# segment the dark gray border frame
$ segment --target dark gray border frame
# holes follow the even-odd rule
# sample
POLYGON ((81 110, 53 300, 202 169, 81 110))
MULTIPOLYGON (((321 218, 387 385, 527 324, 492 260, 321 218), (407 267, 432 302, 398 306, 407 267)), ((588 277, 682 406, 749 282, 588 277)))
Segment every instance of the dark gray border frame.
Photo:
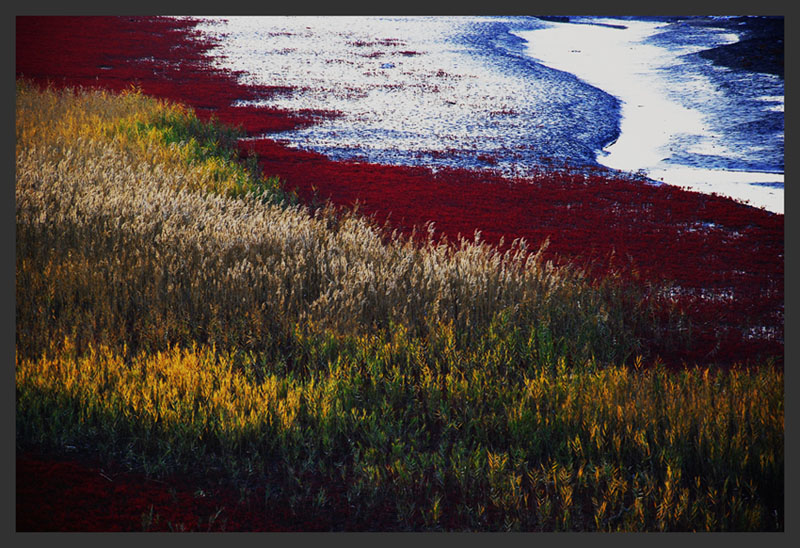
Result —
MULTIPOLYGON (((6 184, 5 214, 0 215, 2 251, 5 259, 2 264, 2 306, 0 342, 5 364, 7 399, 3 432, 9 443, 1 458, 5 496, 2 500, 3 531, 11 533, 13 545, 63 544, 104 545, 110 542, 135 545, 144 542, 162 544, 210 545, 222 542, 261 545, 272 542, 365 545, 384 544, 403 545, 409 542, 437 545, 443 542, 454 545, 483 545, 487 543, 527 546, 534 542, 603 545, 626 545, 687 543, 696 546, 765 543, 787 543, 797 530, 793 517, 797 508, 795 497, 797 474, 792 466, 786 467, 785 514, 785 533, 726 534, 682 533, 666 535, 623 534, 619 535, 585 534, 471 534, 383 534, 379 533, 301 534, 244 534, 175 536, 159 533, 142 538, 134 535, 15 533, 15 458, 14 295, 15 212, 13 187, 6 184)), ((434 3, 429 1, 409 0, 402 3, 349 2, 345 3, 315 2, 294 3, 186 1, 168 2, 107 3, 96 0, 69 3, 35 0, 2 7, 11 12, 4 18, 5 58, 9 71, 14 72, 15 46, 15 16, 20 15, 89 15, 93 14, 146 15, 235 15, 258 14, 294 15, 310 14, 321 15, 516 15, 539 14, 564 15, 701 15, 720 14, 743 15, 784 15, 786 28, 785 55, 787 68, 792 65, 794 41, 790 30, 794 19, 785 0, 740 1, 696 1, 678 0, 656 3, 625 0, 602 3, 579 0, 540 3, 533 0, 493 0, 489 2, 434 3)), ((794 280, 797 273, 796 258, 787 245, 796 242, 796 223, 793 218, 797 193, 790 183, 785 192, 785 279, 794 280)), ((7 141, 3 156, 9 180, 14 180, 14 84, 5 85, 3 124, 7 141)), ((793 463, 797 454, 796 409, 789 398, 785 398, 786 424, 785 462, 793 463)), ((786 395, 795 393, 796 376, 791 359, 798 353, 792 337, 786 336, 786 395)), ((792 285, 785 285, 787 336, 796 324, 794 314, 797 292, 792 285)), ((785 172, 792 173, 796 164, 788 153, 785 172)), ((787 70, 788 89, 793 89, 794 74, 787 70)), ((790 129, 787 150, 794 143, 790 129)), ((790 115, 787 126, 793 127, 790 115)))

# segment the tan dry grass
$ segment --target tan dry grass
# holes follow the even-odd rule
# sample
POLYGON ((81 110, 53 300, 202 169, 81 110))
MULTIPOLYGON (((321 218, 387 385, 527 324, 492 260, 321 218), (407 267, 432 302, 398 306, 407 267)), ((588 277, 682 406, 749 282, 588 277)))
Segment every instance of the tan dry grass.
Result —
POLYGON ((219 175, 210 175, 207 163, 191 162, 184 142, 165 145, 148 132, 121 131, 135 119, 145 125, 154 119, 185 116, 182 110, 131 92, 118 97, 101 92, 43 92, 22 84, 17 89, 16 199, 18 347, 24 352, 46 347, 47 339, 72 334, 80 343, 90 340, 162 348, 168 342, 210 341, 253 348, 298 322, 310 322, 346 332, 378 329, 399 323, 422 335, 433 325, 452 322, 462 338, 478 332, 502 312, 520 326, 543 328, 577 358, 622 359, 642 349, 639 339, 642 329, 655 333, 642 293, 630 293, 631 287, 591 285, 580 271, 567 267, 556 269, 519 243, 503 255, 477 239, 452 245, 431 240, 422 247, 396 237, 384 245, 380 230, 355 214, 270 205, 252 195, 234 198, 218 194, 219 175))

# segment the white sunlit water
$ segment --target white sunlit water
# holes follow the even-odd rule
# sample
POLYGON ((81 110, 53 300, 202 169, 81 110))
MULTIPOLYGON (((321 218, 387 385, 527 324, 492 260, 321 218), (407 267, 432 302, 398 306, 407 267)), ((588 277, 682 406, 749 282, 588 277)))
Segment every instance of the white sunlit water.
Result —
POLYGON ((704 120, 700 112, 686 107, 668 98, 659 84, 654 84, 653 67, 673 62, 674 55, 660 47, 642 43, 647 36, 652 35, 660 24, 640 21, 626 22, 626 28, 584 24, 576 31, 576 24, 566 23, 556 24, 544 29, 517 33, 528 42, 526 53, 546 65, 569 72, 622 100, 621 111, 620 137, 612 144, 606 147, 600 161, 606 166, 618 169, 632 171, 654 164, 661 160, 672 135, 679 133, 701 134, 704 120))
MULTIPOLYGON (((676 153, 691 154, 706 158, 729 159, 733 164, 741 156, 758 148, 761 144, 755 141, 743 150, 742 143, 730 138, 721 127, 715 127, 714 113, 721 110, 729 116, 738 116, 731 99, 712 77, 714 73, 734 72, 728 69, 695 62, 694 70, 678 70, 682 67, 693 67, 681 57, 714 46, 738 41, 738 35, 727 32, 710 32, 704 44, 656 43, 647 41, 667 26, 664 22, 604 19, 591 19, 578 30, 575 23, 550 23, 547 28, 518 33, 527 43, 526 53, 545 65, 572 73, 588 83, 610 93, 621 100, 620 137, 600 152, 597 160, 605 166, 620 170, 644 172, 648 177, 707 193, 714 192, 739 199, 775 212, 783 212, 783 170, 727 169, 694 164, 676 158, 676 153)), ((768 104, 767 110, 783 113, 783 96, 754 97, 768 104)), ((758 75, 753 78, 773 79, 777 87, 778 76, 758 75)))
POLYGON ((594 100, 603 93, 577 84, 559 93, 552 93, 556 82, 564 78, 548 70, 549 78, 533 78, 484 54, 478 55, 475 46, 458 39, 495 22, 492 18, 440 17, 390 18, 368 17, 241 17, 206 25, 206 32, 225 32, 218 54, 223 55, 222 66, 245 72, 250 83, 295 87, 296 91, 255 103, 289 110, 326 109, 340 111, 344 116, 310 127, 271 135, 291 145, 318 151, 334 158, 361 158, 374 162, 444 166, 481 166, 480 156, 491 155, 497 163, 483 165, 516 174, 525 174, 528 168, 539 164, 541 159, 592 161, 591 149, 614 133, 614 122, 601 114, 587 110, 583 116, 566 116, 564 110, 578 102, 594 100), (593 143, 579 143, 570 124, 586 135, 599 132, 605 124, 605 135, 595 137, 593 143))
POLYGON ((601 164, 614 169, 644 173, 651 179, 736 198, 776 212, 783 212, 783 82, 771 75, 730 71, 687 54, 739 39, 729 30, 706 28, 700 33, 658 22, 631 19, 585 18, 577 24, 545 22, 535 18, 469 17, 236 17, 210 20, 201 29, 222 39, 216 52, 221 66, 242 72, 245 82, 296 88, 293 92, 265 98, 255 104, 291 110, 325 109, 341 111, 342 116, 313 126, 269 135, 292 146, 321 152, 335 159, 357 158, 379 163, 493 168, 510 175, 525 175, 544 163, 601 164), (780 116, 780 127, 762 127, 764 113, 780 116))

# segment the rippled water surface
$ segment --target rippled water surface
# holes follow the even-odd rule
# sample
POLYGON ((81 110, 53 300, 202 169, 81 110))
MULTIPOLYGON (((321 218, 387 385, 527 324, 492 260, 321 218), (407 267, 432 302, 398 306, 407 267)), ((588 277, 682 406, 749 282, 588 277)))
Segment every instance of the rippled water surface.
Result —
POLYGON ((578 18, 569 23, 550 23, 548 28, 518 33, 527 40, 526 53, 539 62, 577 75, 584 81, 612 94, 621 100, 620 138, 600 151, 597 161, 609 167, 631 171, 642 171, 653 178, 707 192, 715 192, 745 199, 774 211, 783 211, 783 80, 777 76, 764 73, 736 71, 718 66, 693 54, 720 45, 738 42, 739 36, 729 28, 696 26, 683 22, 625 20, 602 18, 578 18))
POLYGON ((594 18, 572 18, 570 22, 553 22, 531 17, 237 17, 210 20, 202 29, 221 38, 219 65, 242 71, 247 82, 292 88, 259 104, 278 108, 337 110, 343 115, 314 126, 270 135, 292 146, 317 151, 337 159, 362 159, 377 163, 492 168, 513 175, 525 175, 543 164, 602 164, 611 168, 644 173, 652 179, 736 197, 774 211, 783 211, 783 79, 767 74, 737 71, 718 66, 696 55, 698 51, 739 40, 736 29, 695 25, 682 21, 594 18))

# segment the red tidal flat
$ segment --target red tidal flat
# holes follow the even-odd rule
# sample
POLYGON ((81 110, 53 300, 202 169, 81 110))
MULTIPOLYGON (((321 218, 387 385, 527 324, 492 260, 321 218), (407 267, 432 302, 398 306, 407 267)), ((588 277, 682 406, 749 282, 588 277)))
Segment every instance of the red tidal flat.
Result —
POLYGON ((147 519, 153 506, 153 522, 158 514, 158 522, 153 524, 154 530, 163 530, 171 524, 176 528, 181 524, 188 529, 197 529, 199 513, 213 516, 217 509, 199 506, 206 500, 184 491, 171 493, 155 482, 140 478, 106 473, 101 468, 25 453, 17 459, 16 474, 16 495, 17 531, 139 531, 149 527, 147 519))
MULTIPOLYGON (((150 479, 142 475, 122 471, 93 462, 79 462, 75 459, 47 456, 35 453, 20 453, 16 462, 16 528, 17 532, 72 531, 95 532, 176 531, 325 531, 349 523, 347 514, 333 512, 317 519, 312 511, 301 515, 288 511, 285 504, 265 505, 263 492, 253 492, 244 500, 231 488, 199 488, 191 478, 171 478, 166 482, 150 479)), ((332 489, 332 500, 337 501, 336 491, 332 489)), ((358 524, 350 523, 350 528, 359 528, 358 524)))
MULTIPOLYGON (((341 207, 361 203, 361 211, 406 232, 433 220, 438 233, 452 239, 481 230, 483 240, 496 244, 524 237, 534 249, 549 238, 551 256, 593 265, 598 274, 613 267, 646 282, 670 279, 681 288, 679 297, 693 323, 691 349, 665 358, 667 362, 732 363, 772 356, 783 364, 784 217, 719 198, 665 186, 654 186, 593 168, 550 170, 528 180, 511 180, 489 173, 388 166, 357 162, 334 162, 318 154, 291 149, 267 138, 243 142, 242 155, 257 154, 265 173, 278 175, 305 200, 328 199, 341 207)), ((98 87, 120 91, 136 83, 145 93, 182 102, 196 109, 199 116, 241 126, 253 136, 307 125, 339 113, 327 111, 288 112, 276 109, 232 106, 235 100, 262 98, 294 90, 278 87, 241 85, 234 73, 210 67, 214 44, 197 33, 194 20, 151 17, 16 17, 16 73, 45 85, 98 87)), ((200 502, 184 493, 178 504, 165 497, 168 489, 140 483, 130 493, 102 483, 108 480, 67 464, 18 458, 18 529, 88 530, 141 529, 141 515, 152 503, 164 521, 203 527, 179 512, 194 512, 200 502), (126 504, 134 490, 137 503, 126 504), (56 497, 50 488, 69 495, 56 497)), ((266 530, 282 527, 277 522, 227 528, 266 530)))

